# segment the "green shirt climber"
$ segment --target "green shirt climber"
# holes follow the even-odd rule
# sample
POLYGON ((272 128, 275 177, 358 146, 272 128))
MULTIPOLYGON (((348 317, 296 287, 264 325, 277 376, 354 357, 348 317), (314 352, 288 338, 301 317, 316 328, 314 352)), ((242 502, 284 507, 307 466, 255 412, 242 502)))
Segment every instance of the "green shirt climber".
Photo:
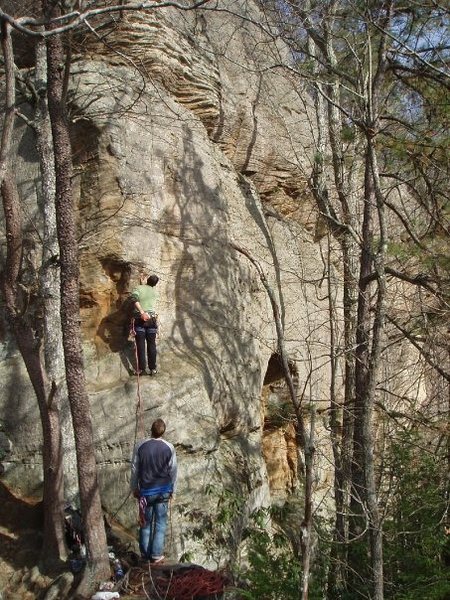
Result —
POLYGON ((133 291, 131 296, 135 303, 135 307, 137 312, 143 317, 143 313, 155 312, 156 307, 159 295, 155 288, 148 284, 144 284, 139 286, 133 291))
POLYGON ((146 284, 138 286, 131 294, 131 298, 134 302, 135 308, 135 315, 133 325, 136 346, 137 362, 135 374, 139 375, 147 373, 152 376, 158 373, 157 360, 156 337, 158 333, 158 318, 155 312, 158 299, 158 293, 155 288, 159 280, 158 275, 150 275, 147 280, 146 284), (146 371, 146 362, 148 366, 148 371, 146 371))

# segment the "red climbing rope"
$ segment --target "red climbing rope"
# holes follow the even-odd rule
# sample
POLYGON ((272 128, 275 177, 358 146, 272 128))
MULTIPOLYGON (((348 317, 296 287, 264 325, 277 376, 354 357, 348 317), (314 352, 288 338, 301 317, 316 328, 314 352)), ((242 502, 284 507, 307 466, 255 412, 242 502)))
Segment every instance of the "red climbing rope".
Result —
POLYGON ((221 597, 231 579, 220 571, 210 571, 197 565, 182 565, 178 564, 170 568, 168 564, 162 568, 130 568, 124 579, 122 589, 127 595, 142 597, 142 591, 149 598, 163 598, 167 600, 193 600, 201 598, 221 597))
POLYGON ((138 359, 138 353, 136 339, 136 332, 134 326, 134 318, 131 319, 130 333, 133 337, 135 355, 135 359, 137 379, 137 395, 136 416, 136 420, 135 443, 138 438, 143 439, 145 434, 143 414, 143 408, 141 395, 140 390, 140 373, 138 359))
POLYGON ((197 598, 222 594, 226 583, 226 578, 220 571, 210 571, 201 567, 198 566, 184 569, 180 572, 176 571, 171 571, 165 576, 160 574, 156 577, 152 577, 147 587, 147 591, 151 594, 156 592, 157 596, 169 600, 193 600, 197 598))

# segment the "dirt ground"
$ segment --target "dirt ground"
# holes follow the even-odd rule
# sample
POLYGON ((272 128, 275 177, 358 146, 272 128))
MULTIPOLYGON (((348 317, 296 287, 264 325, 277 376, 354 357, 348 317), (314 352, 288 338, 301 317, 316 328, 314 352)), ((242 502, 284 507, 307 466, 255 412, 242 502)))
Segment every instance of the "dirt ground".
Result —
POLYGON ((43 591, 50 585, 52 578, 41 574, 36 566, 40 555, 42 522, 43 520, 41 504, 31 501, 21 500, 12 495, 0 481, 0 588, 2 600, 33 600, 41 596, 43 591))
MULTIPOLYGON (((0 480, 0 600, 61 600, 72 596, 69 592, 72 582, 77 583, 77 575, 73 575, 68 568, 68 563, 62 564, 61 571, 44 575, 40 573, 38 565, 41 552, 43 515, 41 503, 35 501, 20 499, 11 494, 0 480)), ((115 583, 115 590, 120 589, 121 600, 156 597, 176 598, 181 600, 195 598, 205 600, 222 598, 226 578, 221 572, 209 571, 198 565, 168 561, 160 565, 143 564, 141 560, 133 550, 135 540, 117 526, 108 527, 108 543, 119 559, 126 573, 124 578, 115 583)))
MULTIPOLYGON (((26 500, 15 497, 0 480, 0 600, 42 600, 53 582, 63 577, 73 579, 67 564, 63 564, 60 571, 44 575, 39 570, 38 565, 41 552, 43 516, 41 503, 31 499, 26 500)), ((113 533, 118 544, 122 547, 129 547, 132 540, 128 539, 122 541, 113 533)), ((61 595, 57 595, 55 600, 62 600, 61 595)))

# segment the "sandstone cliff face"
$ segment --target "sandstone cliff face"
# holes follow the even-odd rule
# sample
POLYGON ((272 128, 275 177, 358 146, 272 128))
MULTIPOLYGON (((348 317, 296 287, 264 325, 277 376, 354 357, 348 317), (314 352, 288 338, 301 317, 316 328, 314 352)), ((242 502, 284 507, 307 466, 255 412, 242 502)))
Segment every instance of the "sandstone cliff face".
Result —
MULTIPOLYGON (((238 20, 218 14, 181 14, 175 12, 127 16, 110 32, 107 47, 91 41, 72 66, 70 108, 76 177, 74 187, 79 214, 81 277, 80 296, 86 366, 104 506, 127 528, 133 529, 136 518, 134 501, 128 497, 129 460, 134 442, 141 432, 137 411, 139 396, 146 430, 157 416, 168 422, 167 438, 177 446, 180 473, 171 540, 173 553, 216 563, 238 546, 245 516, 256 507, 283 500, 299 483, 300 466, 290 429, 264 427, 268 396, 275 404, 282 399, 281 373, 274 366, 277 344, 270 304, 254 267, 231 244, 248 249, 258 260, 279 297, 289 353, 301 383, 313 367, 306 396, 326 401, 328 381, 319 360, 328 334, 324 324, 326 303, 314 293, 322 272, 320 249, 312 240, 316 220, 304 185, 309 141, 307 108, 301 94, 277 73, 257 71, 268 60, 263 39, 252 38, 238 20), (123 304, 142 271, 159 274, 161 335, 159 343, 159 376, 138 381, 129 374, 134 365, 134 348, 128 337, 129 314, 123 304), (244 500, 243 506, 232 523, 219 527, 214 522, 225 501, 224 489, 244 500)), ((0 373, 2 399, 0 417, 7 447, 3 463, 6 482, 20 494, 38 495, 41 480, 40 439, 36 404, 21 361, 7 333, 2 338, 0 373)), ((39 177, 31 133, 22 126, 17 131, 19 155, 16 171, 31 222, 40 223, 35 188, 39 177)), ((32 282, 39 260, 39 238, 30 225, 28 275, 32 282)), ((73 472, 73 456, 67 449, 67 473, 73 472)), ((250 9, 252 3, 235 3, 236 7, 250 9)), ((330 485, 323 474, 324 495, 330 485)))

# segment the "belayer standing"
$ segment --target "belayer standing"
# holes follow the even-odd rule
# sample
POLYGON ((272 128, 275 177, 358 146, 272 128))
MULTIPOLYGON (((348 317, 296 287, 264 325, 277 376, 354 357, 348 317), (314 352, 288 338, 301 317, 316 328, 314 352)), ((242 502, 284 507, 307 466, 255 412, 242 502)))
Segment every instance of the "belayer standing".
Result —
POLYGON ((155 287, 159 280, 157 275, 152 274, 147 279, 146 283, 138 286, 132 293, 131 297, 134 302, 135 309, 134 324, 133 322, 137 351, 137 360, 136 375, 144 374, 147 362, 150 375, 154 375, 158 372, 156 362, 157 358, 156 337, 158 333, 158 317, 155 311, 159 296, 155 287))
POLYGON ((163 419, 156 419, 151 426, 151 437, 139 442, 134 449, 132 460, 130 485, 135 497, 139 499, 139 512, 140 522, 139 545, 142 558, 157 564, 165 559, 163 554, 168 513, 168 503, 175 490, 177 475, 177 464, 174 446, 162 437, 165 432, 166 427, 163 419))

